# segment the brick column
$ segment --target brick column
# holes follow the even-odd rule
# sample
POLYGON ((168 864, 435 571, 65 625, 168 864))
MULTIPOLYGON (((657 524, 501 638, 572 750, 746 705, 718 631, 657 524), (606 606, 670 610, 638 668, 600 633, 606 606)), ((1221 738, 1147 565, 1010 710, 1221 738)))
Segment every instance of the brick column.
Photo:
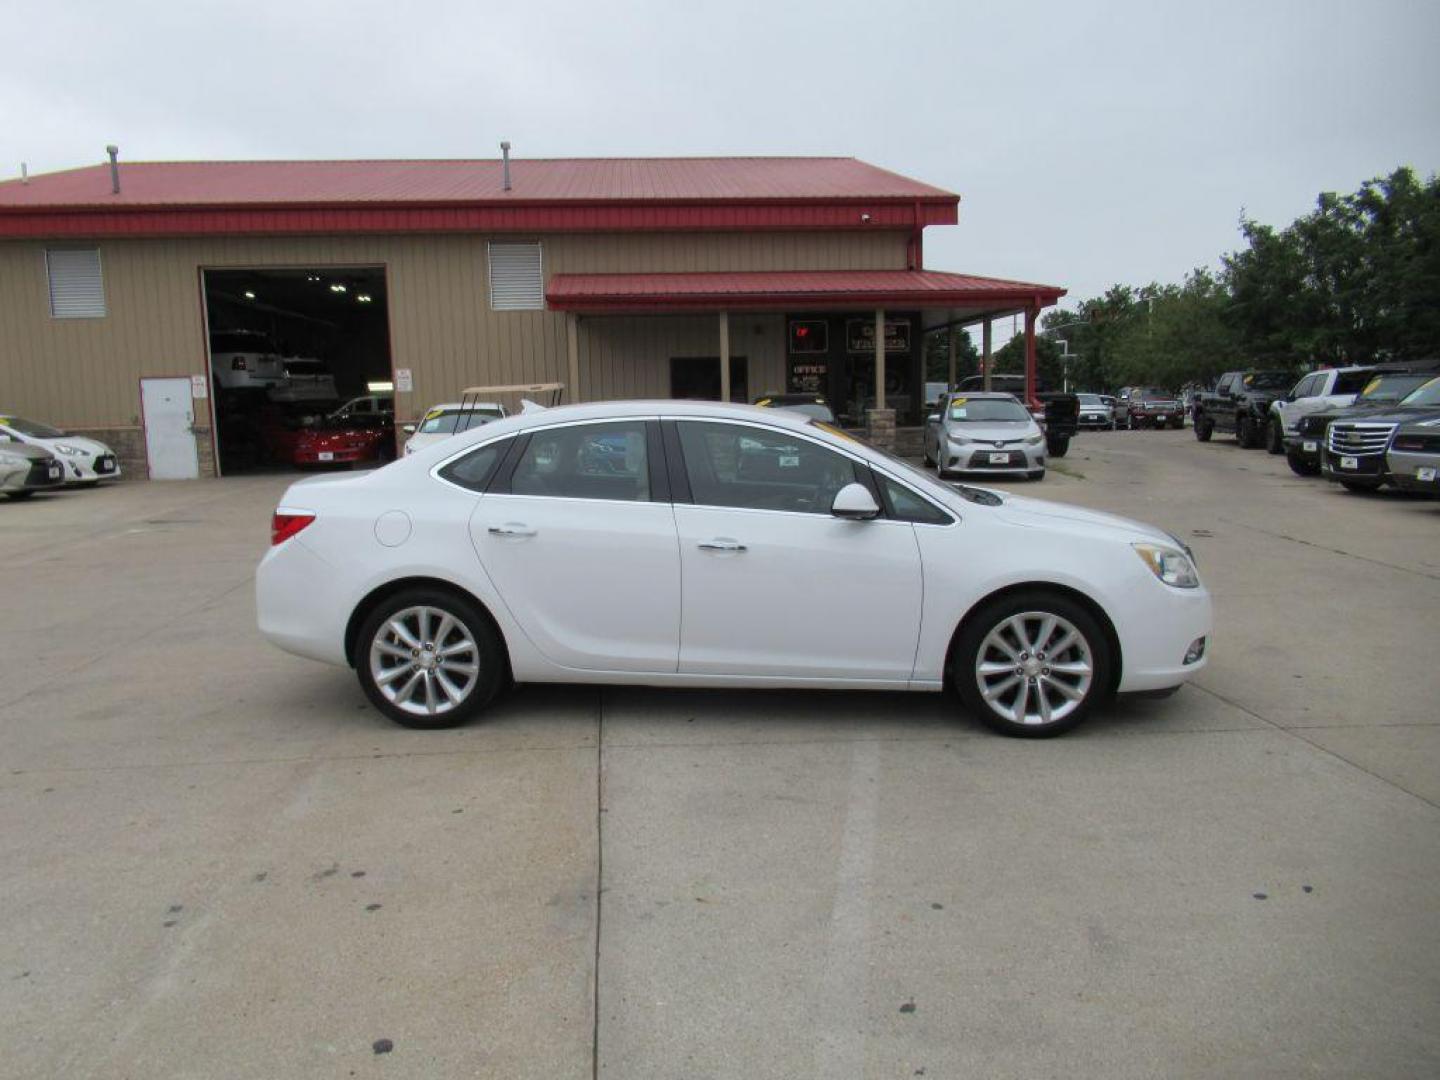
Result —
POLYGON ((884 408, 866 409, 866 437, 871 444, 882 449, 893 450, 895 443, 896 413, 894 409, 884 408))

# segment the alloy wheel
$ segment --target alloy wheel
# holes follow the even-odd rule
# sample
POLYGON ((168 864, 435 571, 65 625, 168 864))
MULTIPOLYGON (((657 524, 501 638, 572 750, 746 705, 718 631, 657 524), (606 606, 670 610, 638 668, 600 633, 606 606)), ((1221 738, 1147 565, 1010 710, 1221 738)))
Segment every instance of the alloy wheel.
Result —
POLYGON ((474 636, 466 625, 449 612, 435 606, 419 605, 397 610, 382 623, 374 635, 369 652, 369 673, 379 691, 394 707, 415 716, 436 717, 450 712, 465 702, 480 680, 480 653, 474 636))
POLYGON ((1039 726, 1060 722, 1080 707, 1087 697, 1095 678, 1095 661, 1089 641, 1073 623, 1058 615, 1042 611, 1027 611, 1008 616, 989 631, 976 654, 974 677, 982 699, 996 714, 1013 723, 1039 726))

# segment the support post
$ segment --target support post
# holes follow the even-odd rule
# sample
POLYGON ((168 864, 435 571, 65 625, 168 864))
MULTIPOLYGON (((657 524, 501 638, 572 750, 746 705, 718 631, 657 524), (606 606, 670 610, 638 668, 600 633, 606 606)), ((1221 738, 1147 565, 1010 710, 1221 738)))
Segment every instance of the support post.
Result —
POLYGON ((875 313, 875 328, 874 332, 875 350, 874 378, 875 382, 875 410, 885 410, 885 314, 883 308, 876 308, 875 313))
POLYGON ((948 332, 948 347, 947 392, 953 389, 956 384, 958 352, 958 342, 957 335, 960 331, 958 327, 951 325, 948 332))
POLYGON ((728 311, 721 311, 719 315, 720 389, 720 400, 728 404, 731 400, 730 339, 728 311))
POLYGON ((883 308, 876 308, 875 313, 874 345, 875 349, 874 378, 875 382, 875 406, 866 411, 866 422, 867 436, 872 444, 883 449, 892 449, 895 444, 895 411, 886 407, 885 390, 885 366, 886 352, 885 329, 885 313, 883 308))
POLYGON ((580 402, 578 331, 578 316, 573 313, 567 313, 566 319, 567 335, 567 355, 569 387, 568 402, 580 402))
POLYGON ((1039 403, 1036 394, 1036 364, 1037 364, 1035 331, 1038 311, 1033 306, 1025 310, 1025 396, 1027 406, 1034 406, 1039 403))
POLYGON ((983 322, 983 344, 981 361, 983 377, 983 390, 990 393, 992 386, 991 378, 992 374, 992 321, 988 316, 983 322))

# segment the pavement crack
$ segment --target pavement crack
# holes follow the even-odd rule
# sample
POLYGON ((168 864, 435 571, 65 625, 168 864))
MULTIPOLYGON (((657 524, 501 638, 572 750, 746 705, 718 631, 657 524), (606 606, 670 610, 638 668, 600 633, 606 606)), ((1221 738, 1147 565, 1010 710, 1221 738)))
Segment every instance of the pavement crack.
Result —
POLYGON ((1264 716, 1239 702, 1192 680, 1190 685, 1203 692, 1288 736, 1296 739, 1351 767, 1368 775, 1384 784, 1416 799, 1440 811, 1439 803, 1384 776, 1304 735, 1303 729, 1289 728, 1264 716))
POLYGON ((604 687, 597 687, 596 714, 596 871, 594 892, 595 918, 592 1005, 592 1080, 598 1080, 600 1067, 600 1025, 601 1021, 600 980, 602 909, 604 888, 603 867, 603 826, 605 813, 604 792, 604 687))
POLYGON ((1237 520, 1222 517, 1217 519, 1231 525, 1278 539, 1298 544, 1329 553, 1355 559, 1396 571, 1440 581, 1440 574, 1399 565, 1343 549, 1330 546, 1237 520))

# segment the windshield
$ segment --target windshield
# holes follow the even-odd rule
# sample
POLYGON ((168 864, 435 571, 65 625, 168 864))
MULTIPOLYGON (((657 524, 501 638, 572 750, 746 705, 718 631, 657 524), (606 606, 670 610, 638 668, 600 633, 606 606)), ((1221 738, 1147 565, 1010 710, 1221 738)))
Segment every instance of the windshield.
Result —
POLYGON ((1173 395, 1166 391, 1154 388, 1148 388, 1135 395, 1143 400, 1150 401, 1154 401, 1159 400, 1164 401, 1173 400, 1173 395))
POLYGON ((1082 407, 1087 408, 1097 408, 1105 406, 1104 400, 1098 395, 1081 393, 1078 397, 1082 407))
POLYGON ((1378 375, 1371 379, 1360 396, 1360 400, 1368 402, 1397 402, 1425 384, 1433 378, 1431 374, 1391 373, 1378 375))
POLYGON ((0 417, 0 425, 7 427, 21 435, 39 438, 54 438, 61 437, 66 433, 61 430, 46 424, 17 417, 0 417))
POLYGON ((772 407, 802 414, 808 417, 829 422, 833 422, 835 418, 833 413, 827 405, 813 402, 792 404, 775 403, 772 407))
POLYGON ((466 431, 498 419, 501 415, 498 408, 490 407, 479 407, 475 409, 437 411, 433 410, 426 415, 418 430, 421 434, 452 433, 466 431))
POLYGON ((952 421, 961 422, 1027 422, 1031 420, 1030 415, 1018 401, 1011 399, 957 397, 951 400, 949 407, 949 416, 952 421))
POLYGON ((1242 382, 1246 388, 1263 390, 1267 389, 1288 390, 1294 381, 1294 376, 1285 372, 1258 372, 1243 376, 1242 382))
POLYGON ((1440 405, 1440 377, 1434 377, 1404 398, 1400 403, 1406 406, 1433 406, 1440 405))

